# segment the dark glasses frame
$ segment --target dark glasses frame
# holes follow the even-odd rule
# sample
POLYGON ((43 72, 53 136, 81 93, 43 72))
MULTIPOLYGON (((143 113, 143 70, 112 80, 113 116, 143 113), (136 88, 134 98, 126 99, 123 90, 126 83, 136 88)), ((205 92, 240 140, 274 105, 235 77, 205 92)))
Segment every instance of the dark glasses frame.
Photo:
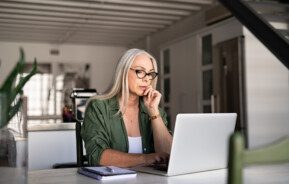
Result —
POLYGON ((142 79, 146 77, 147 75, 149 78, 149 80, 152 80, 158 76, 158 73, 156 72, 150 72, 148 73, 141 69, 137 69, 131 68, 130 69, 135 71, 136 75, 139 79, 142 79))

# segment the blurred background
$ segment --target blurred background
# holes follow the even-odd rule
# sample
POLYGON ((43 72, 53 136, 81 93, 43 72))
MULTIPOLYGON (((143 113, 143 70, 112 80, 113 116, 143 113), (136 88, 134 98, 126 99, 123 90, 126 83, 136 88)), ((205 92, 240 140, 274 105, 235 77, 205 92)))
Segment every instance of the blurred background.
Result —
POLYGON ((169 115, 170 127, 173 131, 175 118, 178 113, 238 112, 238 120, 236 128, 246 136, 248 147, 254 147, 271 142, 289 133, 289 91, 288 52, 288 37, 289 5, 287 1, 261 0, 228 1, 206 0, 165 0, 159 1, 144 0, 2 0, 0 6, 0 84, 4 81, 19 58, 19 47, 23 47, 26 55, 26 71, 30 70, 33 60, 37 58, 39 71, 25 86, 24 93, 28 98, 27 117, 29 145, 29 170, 49 168, 56 162, 76 161, 74 123, 63 123, 63 112, 65 108, 71 108, 70 94, 73 88, 94 88, 101 94, 109 87, 118 58, 129 48, 139 48, 144 49, 156 56, 159 66, 158 88, 163 95, 161 105, 169 115), (42 150, 37 149, 46 144, 42 150), (58 155, 61 151, 65 156, 58 155))

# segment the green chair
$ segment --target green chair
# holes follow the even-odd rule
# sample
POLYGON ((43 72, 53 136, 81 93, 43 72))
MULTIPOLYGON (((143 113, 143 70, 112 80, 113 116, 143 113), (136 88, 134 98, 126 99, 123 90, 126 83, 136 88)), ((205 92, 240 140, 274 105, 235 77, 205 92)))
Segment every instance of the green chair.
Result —
POLYGON ((241 133, 237 132, 232 134, 230 138, 229 147, 229 153, 228 176, 228 184, 241 184, 243 179, 242 170, 246 165, 259 164, 269 164, 276 163, 289 162, 289 137, 285 137, 276 142, 260 148, 252 149, 245 149, 244 137, 241 133))

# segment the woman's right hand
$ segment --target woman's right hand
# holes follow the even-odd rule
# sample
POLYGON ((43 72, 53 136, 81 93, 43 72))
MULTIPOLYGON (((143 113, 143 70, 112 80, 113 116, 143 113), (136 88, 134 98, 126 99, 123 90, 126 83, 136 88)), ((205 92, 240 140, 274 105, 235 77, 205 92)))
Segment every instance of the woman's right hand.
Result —
POLYGON ((154 153, 146 154, 144 155, 145 161, 145 165, 148 165, 158 163, 164 163, 168 162, 169 156, 170 155, 164 152, 160 152, 162 153, 154 153))

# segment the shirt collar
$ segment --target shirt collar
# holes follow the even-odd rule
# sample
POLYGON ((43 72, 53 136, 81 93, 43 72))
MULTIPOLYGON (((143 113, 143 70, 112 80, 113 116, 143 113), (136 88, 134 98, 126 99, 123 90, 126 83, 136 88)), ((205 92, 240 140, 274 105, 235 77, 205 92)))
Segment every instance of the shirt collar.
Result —
POLYGON ((119 105, 117 96, 115 96, 110 99, 109 100, 109 106, 110 110, 114 111, 118 111, 119 109, 119 105))

